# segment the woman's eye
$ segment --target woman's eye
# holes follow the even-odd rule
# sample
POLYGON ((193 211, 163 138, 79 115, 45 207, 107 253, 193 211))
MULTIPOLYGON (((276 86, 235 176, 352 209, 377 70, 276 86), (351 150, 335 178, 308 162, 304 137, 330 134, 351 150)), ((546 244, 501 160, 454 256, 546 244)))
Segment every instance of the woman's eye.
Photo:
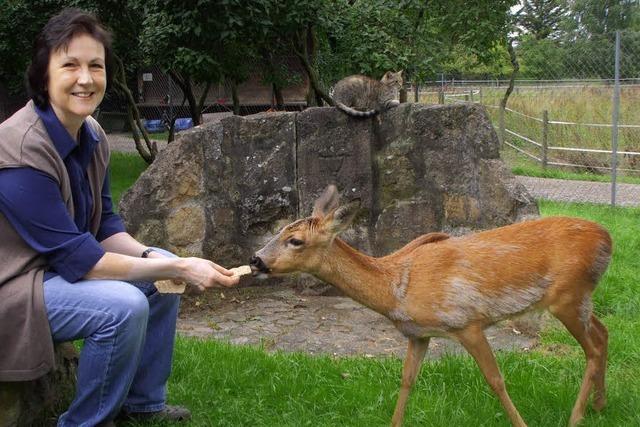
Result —
POLYGON ((303 241, 295 238, 291 238, 286 242, 292 246, 297 247, 301 246, 305 243, 303 241))

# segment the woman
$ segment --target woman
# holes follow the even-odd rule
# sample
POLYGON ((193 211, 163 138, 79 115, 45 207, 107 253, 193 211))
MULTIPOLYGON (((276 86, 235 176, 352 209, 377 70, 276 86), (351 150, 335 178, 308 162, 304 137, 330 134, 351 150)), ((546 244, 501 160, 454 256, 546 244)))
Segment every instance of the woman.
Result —
POLYGON ((84 338, 79 364, 76 395, 70 407, 59 419, 58 426, 113 425, 112 420, 122 411, 130 416, 149 415, 162 419, 178 420, 190 417, 187 409, 165 405, 166 383, 170 373, 179 296, 158 293, 152 283, 159 279, 178 279, 203 288, 236 285, 238 280, 231 272, 207 260, 196 258, 178 258, 162 250, 146 247, 126 233, 121 219, 112 210, 107 167, 109 153, 105 133, 91 115, 102 100, 111 74, 111 37, 93 16, 76 9, 67 9, 50 19, 36 40, 32 61, 27 73, 31 101, 0 126, 0 256, 4 262, 0 274, 0 342, 4 343, 0 357, 0 381, 22 381, 34 379, 46 373, 53 365, 53 343, 84 338))

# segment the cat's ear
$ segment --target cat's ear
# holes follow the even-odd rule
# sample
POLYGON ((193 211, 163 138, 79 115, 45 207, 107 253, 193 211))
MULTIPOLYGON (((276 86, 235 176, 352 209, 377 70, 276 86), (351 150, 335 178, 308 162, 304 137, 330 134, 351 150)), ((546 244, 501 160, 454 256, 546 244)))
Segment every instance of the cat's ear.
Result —
POLYGON ((405 70, 401 70, 397 72, 396 75, 401 78, 403 77, 404 71, 405 70))

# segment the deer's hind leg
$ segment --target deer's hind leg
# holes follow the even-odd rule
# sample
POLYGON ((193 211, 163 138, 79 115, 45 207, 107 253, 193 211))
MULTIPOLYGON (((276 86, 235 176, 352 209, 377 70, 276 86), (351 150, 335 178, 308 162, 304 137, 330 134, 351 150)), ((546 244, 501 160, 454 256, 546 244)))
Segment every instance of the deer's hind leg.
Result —
POLYGON ((392 420, 392 426, 397 427, 401 426, 408 397, 416 377, 419 372, 421 364, 429 344, 430 338, 419 339, 410 337, 406 357, 404 362, 401 387, 392 420))
POLYGON ((594 389, 594 408, 601 409, 605 403, 605 386, 604 382, 606 365, 608 334, 603 324, 592 314, 590 294, 583 294, 582 300, 568 301, 561 305, 553 305, 548 308, 550 312, 561 321, 582 347, 586 357, 586 367, 581 387, 574 405, 569 423, 570 427, 576 425, 583 418, 590 392, 594 389))

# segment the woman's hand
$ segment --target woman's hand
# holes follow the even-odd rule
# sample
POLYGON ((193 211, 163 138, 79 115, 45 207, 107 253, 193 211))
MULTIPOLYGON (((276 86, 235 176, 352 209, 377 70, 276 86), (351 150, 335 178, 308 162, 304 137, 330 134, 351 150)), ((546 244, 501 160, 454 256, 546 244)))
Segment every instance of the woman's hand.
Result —
POLYGON ((230 287, 239 284, 239 276, 233 276, 233 273, 225 268, 211 261, 199 258, 192 257, 188 258, 181 258, 182 280, 197 287, 201 290, 218 287, 230 287))
POLYGON ((208 288, 236 286, 239 282, 239 277, 235 276, 228 270, 210 261, 200 258, 193 257, 183 258, 168 258, 159 251, 149 252, 146 259, 139 257, 148 247, 142 244, 124 231, 113 235, 101 242, 104 249, 109 253, 102 262, 98 262, 97 269, 89 273, 88 278, 108 278, 130 280, 163 280, 167 279, 180 280, 196 287, 201 291, 208 288), (118 254, 129 256, 124 258, 118 256, 118 254), (110 258, 113 262, 107 262, 110 258))

